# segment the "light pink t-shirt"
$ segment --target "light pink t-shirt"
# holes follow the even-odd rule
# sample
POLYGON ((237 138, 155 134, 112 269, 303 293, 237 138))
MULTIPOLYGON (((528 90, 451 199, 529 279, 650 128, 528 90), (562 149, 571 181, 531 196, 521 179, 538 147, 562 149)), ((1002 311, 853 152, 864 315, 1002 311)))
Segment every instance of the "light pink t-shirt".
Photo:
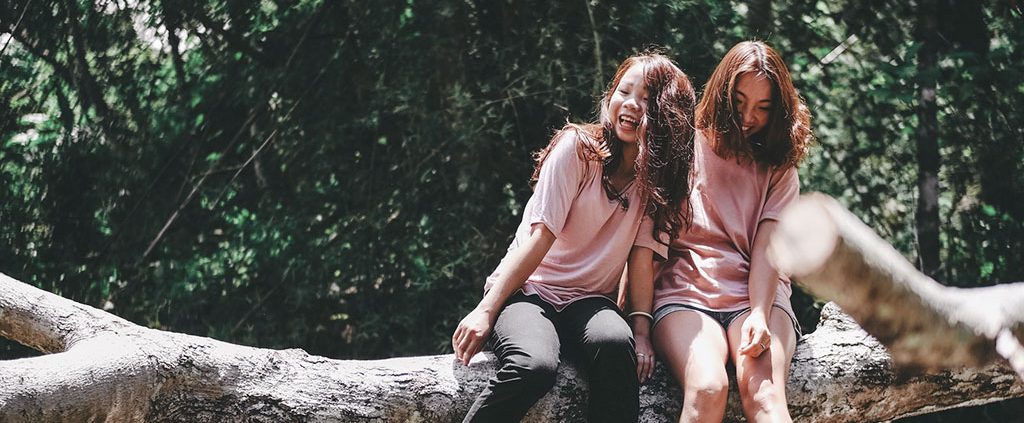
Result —
MULTIPOLYGON (((508 250, 513 251, 528 239, 532 224, 543 224, 556 236, 555 241, 536 269, 527 279, 521 289, 527 295, 537 295, 560 311, 576 300, 591 297, 607 297, 614 300, 628 254, 634 245, 650 248, 662 257, 667 256, 668 247, 658 243, 651 237, 652 224, 650 218, 644 218, 644 209, 635 183, 631 183, 622 194, 631 205, 624 211, 620 202, 609 199, 602 186, 602 167, 600 162, 592 161, 587 165, 582 156, 576 131, 566 130, 544 162, 533 194, 525 207, 523 219, 508 250)), ((499 273, 497 269, 487 279, 485 291, 491 288, 499 273)))
MULTIPOLYGON (((699 130, 695 138, 690 201, 689 206, 692 210, 692 224, 688 231, 684 226, 672 243, 668 258, 655 277, 654 310, 668 304, 681 303, 712 311, 732 311, 749 307, 748 280, 752 247, 759 223, 768 220, 776 220, 780 212, 799 196, 798 175, 795 166, 782 170, 753 163, 739 164, 735 158, 725 159, 717 155, 705 136, 699 130)), ((789 300, 792 290, 788 277, 780 276, 774 303, 793 316, 792 307, 789 300)))

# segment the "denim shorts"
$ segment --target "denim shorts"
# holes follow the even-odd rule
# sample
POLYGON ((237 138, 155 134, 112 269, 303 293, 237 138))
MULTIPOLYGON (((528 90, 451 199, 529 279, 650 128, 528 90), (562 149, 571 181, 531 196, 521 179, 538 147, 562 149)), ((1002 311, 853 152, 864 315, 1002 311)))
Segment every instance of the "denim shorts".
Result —
MULTIPOLYGON (((713 311, 686 304, 672 303, 658 308, 654 314, 654 323, 652 327, 662 320, 666 316, 677 311, 690 310, 702 313, 709 316, 721 325, 725 331, 737 318, 750 311, 750 307, 732 311, 713 311)), ((798 340, 802 337, 802 329, 797 319, 792 315, 777 305, 772 304, 774 307, 787 314, 791 321, 798 340)))

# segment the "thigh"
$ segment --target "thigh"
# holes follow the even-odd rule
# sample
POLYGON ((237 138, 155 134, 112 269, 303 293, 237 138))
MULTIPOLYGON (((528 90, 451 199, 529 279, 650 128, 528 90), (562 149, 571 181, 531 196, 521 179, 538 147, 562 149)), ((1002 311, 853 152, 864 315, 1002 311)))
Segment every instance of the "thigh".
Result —
POLYGON ((503 362, 514 356, 525 356, 544 361, 553 361, 557 363, 560 346, 560 340, 553 320, 555 313, 552 307, 534 296, 529 296, 522 294, 517 294, 512 297, 499 314, 496 320, 491 339, 495 355, 503 362))
POLYGON ((713 318, 702 312, 687 309, 674 312, 663 317, 654 328, 653 341, 657 353, 668 365, 678 381, 684 386, 704 385, 710 381, 720 381, 726 378, 725 366, 728 356, 726 335, 720 324, 713 318))
POLYGON ((781 381, 780 386, 784 386, 789 372, 790 361, 795 350, 796 342, 796 335, 791 318, 786 312, 779 308, 773 306, 769 321, 769 330, 771 335, 770 348, 755 359, 737 352, 742 345, 742 327, 749 315, 749 311, 735 319, 728 329, 729 351, 736 366, 738 382, 742 390, 746 382, 756 386, 762 380, 781 381))
POLYGON ((562 313, 559 329, 562 333, 563 342, 572 350, 582 348, 586 350, 593 347, 614 346, 632 347, 634 343, 631 329, 615 305, 605 298, 587 298, 578 301, 567 307, 562 313))

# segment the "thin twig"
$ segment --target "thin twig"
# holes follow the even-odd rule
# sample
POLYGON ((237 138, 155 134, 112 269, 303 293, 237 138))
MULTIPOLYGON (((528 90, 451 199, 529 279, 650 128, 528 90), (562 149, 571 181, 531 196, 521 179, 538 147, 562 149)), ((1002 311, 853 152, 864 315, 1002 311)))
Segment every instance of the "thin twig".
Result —
POLYGON ((21 14, 15 24, 12 28, 10 32, 11 34, 6 41, 3 46, 0 50, 0 56, 2 56, 6 49, 9 44, 14 37, 13 35, 18 28, 28 9, 30 5, 32 0, 28 0, 22 10, 21 14))
MULTIPOLYGON (((182 210, 189 204, 206 180, 209 174, 207 173, 197 182, 188 195, 167 220, 156 236, 149 244, 141 257, 140 262, 145 260, 163 237, 172 224, 176 221, 182 210)), ((287 73, 299 49, 307 38, 312 27, 317 20, 319 13, 323 11, 330 2, 326 2, 310 20, 302 36, 293 49, 285 65, 284 73, 287 73)), ((249 119, 236 134, 235 138, 224 151, 212 167, 218 166, 239 136, 252 122, 258 113, 251 113, 249 119)), ((258 152, 269 143, 277 132, 276 128, 274 131, 261 146, 259 150, 250 157, 246 164, 253 159, 258 152)), ((323 74, 326 67, 325 66, 315 80, 306 91, 303 96, 310 91, 323 74)), ((301 97, 288 113, 290 115, 291 111, 301 102, 301 97)), ((232 183, 237 176, 237 172, 228 184, 232 183)), ((271 92, 276 92, 278 87, 274 88, 271 92)), ((220 195, 216 197, 219 201, 220 195)), ((262 110, 265 106, 257 110, 262 110)), ((223 195, 223 189, 220 194, 223 195)))

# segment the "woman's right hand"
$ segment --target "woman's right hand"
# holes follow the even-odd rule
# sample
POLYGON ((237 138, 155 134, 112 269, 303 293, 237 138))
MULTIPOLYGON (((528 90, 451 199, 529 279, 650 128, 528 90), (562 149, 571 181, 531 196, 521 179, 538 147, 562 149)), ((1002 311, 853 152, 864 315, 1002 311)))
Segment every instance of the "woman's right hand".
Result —
POLYGON ((464 317, 453 334, 452 343, 456 359, 466 365, 468 365, 472 357, 482 350, 491 333, 494 320, 489 312, 476 308, 464 317))

